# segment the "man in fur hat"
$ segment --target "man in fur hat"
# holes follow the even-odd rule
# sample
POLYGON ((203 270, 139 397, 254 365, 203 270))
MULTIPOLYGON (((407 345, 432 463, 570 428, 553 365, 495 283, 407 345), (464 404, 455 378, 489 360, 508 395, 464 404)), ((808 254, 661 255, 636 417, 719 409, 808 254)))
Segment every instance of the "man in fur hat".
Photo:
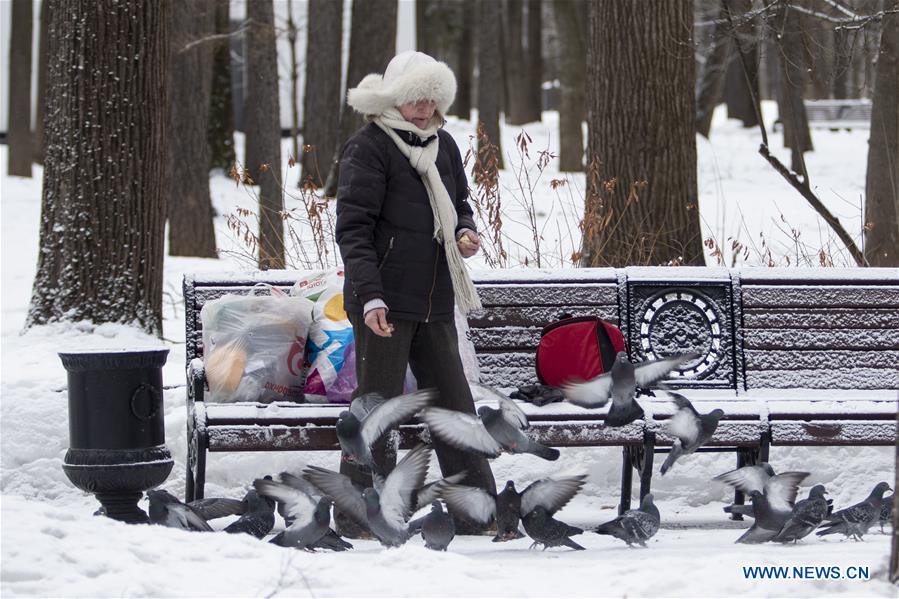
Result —
MULTIPOLYGON (((463 313, 482 307, 462 259, 476 254, 480 244, 468 199, 468 186, 460 152, 451 135, 442 130, 443 117, 455 97, 456 79, 448 66, 423 53, 411 51, 396 55, 382 75, 370 74, 348 93, 348 104, 371 121, 351 137, 342 151, 339 173, 336 234, 345 269, 344 306, 354 328, 358 386, 353 397, 375 392, 389 398, 402 394, 406 367, 410 366, 420 388, 438 388, 440 407, 474 413, 474 403, 459 356, 453 306, 457 304, 463 313)), ((463 483, 496 492, 494 479, 486 459, 457 449, 433 440, 444 477, 464 470, 468 473, 463 483)), ((385 473, 395 465, 396 455, 383 442, 375 447, 375 459, 385 473)), ((361 484, 370 485, 370 476, 343 462, 340 470, 361 484)), ((338 527, 352 534, 352 524, 337 515, 338 527)))

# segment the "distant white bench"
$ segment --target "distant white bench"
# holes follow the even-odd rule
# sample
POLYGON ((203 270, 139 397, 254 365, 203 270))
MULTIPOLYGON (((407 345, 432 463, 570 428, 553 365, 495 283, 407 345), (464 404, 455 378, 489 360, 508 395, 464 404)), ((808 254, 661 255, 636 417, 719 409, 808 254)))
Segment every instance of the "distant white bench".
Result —
POLYGON ((871 118, 871 101, 867 99, 859 99, 837 100, 827 99, 829 100, 808 100, 804 101, 809 128, 837 130, 869 129, 871 118))
MULTIPOLYGON (((894 445, 896 438, 896 415, 899 381, 899 269, 728 269, 683 267, 657 268, 479 271, 474 278, 485 309, 469 317, 470 335, 476 349, 482 382, 508 391, 536 381, 534 358, 541 328, 564 313, 574 315, 594 314, 620 325, 633 360, 694 350, 703 357, 665 383, 690 398, 702 413, 720 406, 726 414, 706 451, 736 451, 738 466, 767 460, 770 445, 894 445)), ((333 425, 344 406, 288 403, 205 404, 200 309, 205 302, 227 293, 245 293, 260 281, 287 289, 304 273, 270 270, 263 273, 185 277, 188 402, 187 499, 203 497, 207 452, 311 450, 339 450, 333 425)), ((621 511, 630 506, 633 470, 640 472, 641 497, 650 491, 654 453, 668 450, 673 440, 663 433, 665 420, 673 414, 673 405, 662 394, 645 400, 646 417, 620 429, 604 425, 605 410, 586 410, 563 402, 540 407, 522 403, 531 421, 531 433, 544 444, 555 446, 622 446, 621 511)), ((413 422, 400 428, 401 442, 406 447, 429 438, 423 425, 413 422)))

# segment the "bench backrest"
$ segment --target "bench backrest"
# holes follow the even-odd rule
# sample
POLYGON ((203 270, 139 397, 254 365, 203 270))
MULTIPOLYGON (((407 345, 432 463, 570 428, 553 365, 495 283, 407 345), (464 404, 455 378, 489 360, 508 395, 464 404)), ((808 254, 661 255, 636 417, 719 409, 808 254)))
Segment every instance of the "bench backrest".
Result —
MULTIPOLYGON (((482 382, 499 387, 513 387, 536 381, 534 358, 542 327, 563 315, 597 315, 621 326, 632 360, 695 350, 703 357, 671 381, 672 387, 748 389, 762 388, 899 389, 899 269, 782 269, 756 268, 737 270, 692 267, 650 268, 635 267, 623 269, 517 270, 475 271, 474 278, 485 309, 469 316, 470 336, 477 350, 482 382)), ((184 278, 187 360, 202 356, 200 310, 205 302, 228 293, 246 293, 261 281, 287 290, 304 273, 293 271, 270 271, 246 275, 197 275, 184 278)))
POLYGON ((871 100, 806 100, 804 104, 808 121, 848 121, 869 122, 871 117, 871 100))

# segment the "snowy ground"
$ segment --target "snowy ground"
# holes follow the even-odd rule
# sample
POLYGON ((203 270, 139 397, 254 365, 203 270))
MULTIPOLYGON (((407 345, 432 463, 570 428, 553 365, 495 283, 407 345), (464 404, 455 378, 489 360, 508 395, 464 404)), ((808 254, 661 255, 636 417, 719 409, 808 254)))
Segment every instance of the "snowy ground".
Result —
MULTIPOLYGON (((896 596, 896 589, 884 581, 890 537, 873 532, 861 543, 813 538, 795 546, 734 546, 744 524, 730 523, 720 511, 730 492, 709 482, 710 477, 733 467, 732 455, 696 454, 679 463, 665 478, 655 477, 654 486, 664 525, 647 550, 631 550, 609 538, 587 533, 577 538, 589 551, 529 552, 527 539, 496 546, 486 537, 459 537, 445 554, 430 553, 417 538, 401 549, 387 550, 360 540, 353 552, 306 554, 231 535, 184 533, 164 528, 128 526, 91 515, 97 503, 70 485, 60 468, 68 441, 65 372, 55 353, 69 349, 165 346, 171 350, 165 370, 166 437, 177 464, 165 487, 183 497, 185 452, 184 323, 179 284, 184 272, 242 270, 249 264, 231 254, 220 260, 166 258, 165 342, 123 325, 66 324, 40 327, 21 334, 36 263, 41 174, 37 168, 33 181, 2 176, 2 278, 0 438, 0 592, 6 596, 590 596, 855 595, 896 596), (746 580, 742 567, 771 566, 867 567, 872 580, 746 580)), ((790 250, 789 239, 777 230, 780 215, 814 244, 825 245, 830 234, 819 231, 817 218, 757 154, 758 132, 718 120, 711 141, 699 140, 700 207, 710 236, 759 240, 760 232, 774 248, 779 265, 790 250)), ((620 474, 620 449, 565 449, 559 462, 550 464, 529 456, 503 457, 494 462, 495 477, 524 483, 557 472, 588 472, 591 481, 583 492, 559 516, 574 525, 592 525, 613 517, 620 474)), ((773 448, 772 461, 779 470, 810 470, 807 485, 825 483, 838 507, 862 499, 878 480, 893 480, 891 448, 773 448)), ((822 198, 857 231, 867 145, 867 132, 816 132, 809 167, 822 198)), ((254 477, 287 469, 298 471, 306 462, 335 467, 335 454, 212 454, 209 461, 207 495, 240 497, 254 477)), ((549 249, 577 242, 559 233, 580 208, 577 197, 562 202, 549 188, 549 179, 560 177, 551 166, 539 183, 536 204, 549 249)), ((252 197, 219 174, 212 179, 220 247, 239 249, 224 220, 236 205, 252 207, 252 197)), ((554 114, 547 114, 546 124, 527 127, 537 149, 555 146, 554 114)), ((505 172, 502 180, 510 213, 516 210, 513 173, 505 172)), ((469 123, 454 121, 448 126, 464 149, 472 127, 469 123)), ((509 224, 510 233, 527 248, 528 230, 509 224)), ((504 130, 505 149, 514 148, 515 129, 504 130)), ((583 187, 582 177, 571 177, 572 185, 583 187)), ((0 148, 0 166, 6 163, 5 146, 0 148)), ((774 134, 771 145, 779 147, 781 138, 774 134)))

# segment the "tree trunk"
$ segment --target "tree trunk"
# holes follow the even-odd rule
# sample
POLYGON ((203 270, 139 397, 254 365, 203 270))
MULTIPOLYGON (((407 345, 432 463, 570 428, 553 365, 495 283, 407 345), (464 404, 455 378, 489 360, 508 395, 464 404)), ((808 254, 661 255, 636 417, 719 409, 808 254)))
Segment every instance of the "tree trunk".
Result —
POLYGON ((542 85, 543 79, 542 56, 543 52, 542 41, 542 0, 527 0, 527 47, 526 76, 525 80, 526 88, 522 90, 522 96, 524 100, 524 116, 526 122, 542 122, 542 85))
POLYGON ((187 47, 193 42, 204 39, 213 33, 215 26, 215 6, 211 0, 172 0, 170 33, 172 46, 169 54, 168 127, 172 134, 169 138, 167 185, 169 254, 175 256, 217 257, 213 213, 209 188, 210 152, 208 141, 208 128, 212 74, 212 43, 202 43, 187 47))
POLYGON ((39 164, 43 164, 45 151, 44 134, 45 101, 46 95, 47 49, 47 41, 49 21, 48 6, 50 0, 41 0, 39 32, 38 53, 37 94, 35 105, 36 109, 35 128, 32 140, 33 146, 33 161, 39 164))
POLYGON ((277 64, 276 37, 272 0, 254 0, 247 3, 247 17, 250 22, 247 32, 247 70, 246 135, 247 155, 254 154, 256 162, 248 164, 250 175, 259 190, 259 206, 258 265, 261 270, 284 268, 285 263, 281 163, 279 91, 277 64))
POLYGON ((884 16, 880 49, 877 59, 877 67, 872 108, 866 183, 865 222, 865 252, 868 262, 873 266, 899 266, 899 15, 895 13, 884 16))
POLYGON ((435 0, 415 0, 416 32, 416 50, 432 56, 432 43, 433 39, 431 32, 430 20, 433 16, 434 9, 436 6, 435 0))
MULTIPOLYGON (((801 14, 800 18, 802 37, 803 58, 806 65, 808 74, 806 92, 803 96, 811 99, 829 99, 831 93, 834 68, 834 27, 830 24, 813 15, 801 14)), ((829 12, 836 18, 846 17, 831 6, 829 12)))
POLYGON ((803 98, 805 68, 801 43, 801 32, 798 12, 787 7, 778 10, 777 28, 781 35, 780 42, 780 81, 778 99, 778 113, 783 124, 784 136, 784 145, 792 150, 791 169, 807 179, 807 172, 805 167, 803 153, 813 149, 803 98))
MULTIPOLYGON (((498 168, 502 169, 504 161, 501 145, 499 117, 500 117, 500 89, 496 82, 502 81, 503 65, 500 60, 500 38, 499 33, 501 16, 499 3, 489 0, 480 0, 479 10, 480 20, 478 24, 478 36, 479 40, 478 57, 479 72, 478 83, 478 121, 482 123, 489 142, 497 147, 498 168)), ((483 143, 479 138, 478 151, 482 151, 483 143)))
MULTIPOLYGON (((234 143, 234 114, 231 90, 232 84, 231 76, 230 39, 225 39, 215 43, 213 51, 213 69, 208 131, 208 141, 210 149, 210 168, 221 168, 227 173, 236 162, 234 143)), ((230 0, 215 0, 215 33, 221 35, 230 33, 230 0)))
POLYGON ((457 84, 457 91, 456 98, 450 109, 450 113, 458 116, 464 120, 471 119, 472 97, 472 82, 474 67, 474 58, 473 48, 475 41, 473 33, 475 26, 475 12, 477 8, 474 0, 462 0, 462 30, 458 48, 458 68, 456 72, 457 84))
POLYGON ((719 23, 715 24, 712 36, 712 48, 703 67, 697 91, 697 97, 696 132, 709 139, 711 123, 716 106, 720 103, 724 91, 725 79, 729 64, 740 62, 739 56, 735 55, 734 48, 730 33, 730 27, 727 22, 719 22, 727 18, 727 9, 723 1, 716 17, 719 23))
POLYGON ((503 11, 503 37, 504 43, 503 54, 504 58, 503 67, 505 71, 505 117, 506 123, 514 125, 521 125, 527 122, 525 99, 527 79, 523 40, 523 0, 506 0, 502 3, 503 11))
MULTIPOLYGON (((347 70, 347 88, 355 87, 369 73, 383 73, 396 51, 397 0, 368 0, 364 2, 353 2, 352 7, 349 58, 347 70)), ((340 117, 339 134, 325 187, 325 196, 332 197, 336 195, 339 175, 339 158, 344 144, 364 123, 363 116, 355 112, 353 108, 344 102, 340 117)))
POLYGON ((704 259, 697 199, 694 90, 695 64, 692 41, 693 6, 691 0, 642 3, 640 11, 618 0, 603 0, 590 3, 590 31, 587 55, 588 185, 585 209, 582 265, 587 266, 624 266, 638 264, 678 264, 703 265, 704 259))
POLYGON ((852 34, 844 29, 837 29, 834 33, 834 62, 833 85, 832 91, 834 99, 846 99, 852 97, 850 87, 850 76, 852 52, 851 40, 852 34))
POLYGON ((730 14, 735 23, 735 29, 732 33, 734 41, 734 51, 726 77, 724 92, 728 110, 728 117, 742 120, 744 128, 758 127, 760 110, 759 99, 759 82, 758 71, 760 62, 755 20, 744 20, 739 18, 752 11, 752 0, 723 0, 723 6, 730 14), (741 51, 744 59, 739 58, 741 51))
POLYGON ((33 23, 33 0, 13 0, 11 9, 8 102, 7 136, 8 154, 8 174, 12 176, 32 177, 33 148, 30 124, 31 120, 32 29, 33 23))
POLYGON ((559 76, 561 88, 561 104, 559 108, 559 167, 561 171, 583 171, 584 142, 583 135, 583 124, 585 114, 586 41, 579 12, 579 4, 583 4, 583 0, 555 0, 553 5, 554 17, 561 47, 561 55, 559 76))
POLYGON ((337 142, 341 102, 341 54, 343 0, 310 0, 307 25, 306 71, 304 101, 304 116, 301 185, 311 185, 317 188, 323 187, 329 171, 337 142))
POLYGON ((47 107, 47 149, 43 179, 40 250, 27 326, 59 320, 136 323, 151 333, 162 334, 163 248, 166 194, 163 185, 165 165, 166 57, 169 50, 167 3, 154 0, 136 0, 126 3, 99 3, 92 0, 55 0, 50 7, 47 107))
POLYGON ((299 68, 297 62, 297 29, 296 24, 293 18, 293 0, 288 0, 287 5, 288 20, 287 24, 289 49, 290 53, 290 94, 291 127, 290 130, 292 149, 291 157, 295 160, 300 160, 300 152, 298 144, 299 126, 299 99, 298 88, 299 68))

